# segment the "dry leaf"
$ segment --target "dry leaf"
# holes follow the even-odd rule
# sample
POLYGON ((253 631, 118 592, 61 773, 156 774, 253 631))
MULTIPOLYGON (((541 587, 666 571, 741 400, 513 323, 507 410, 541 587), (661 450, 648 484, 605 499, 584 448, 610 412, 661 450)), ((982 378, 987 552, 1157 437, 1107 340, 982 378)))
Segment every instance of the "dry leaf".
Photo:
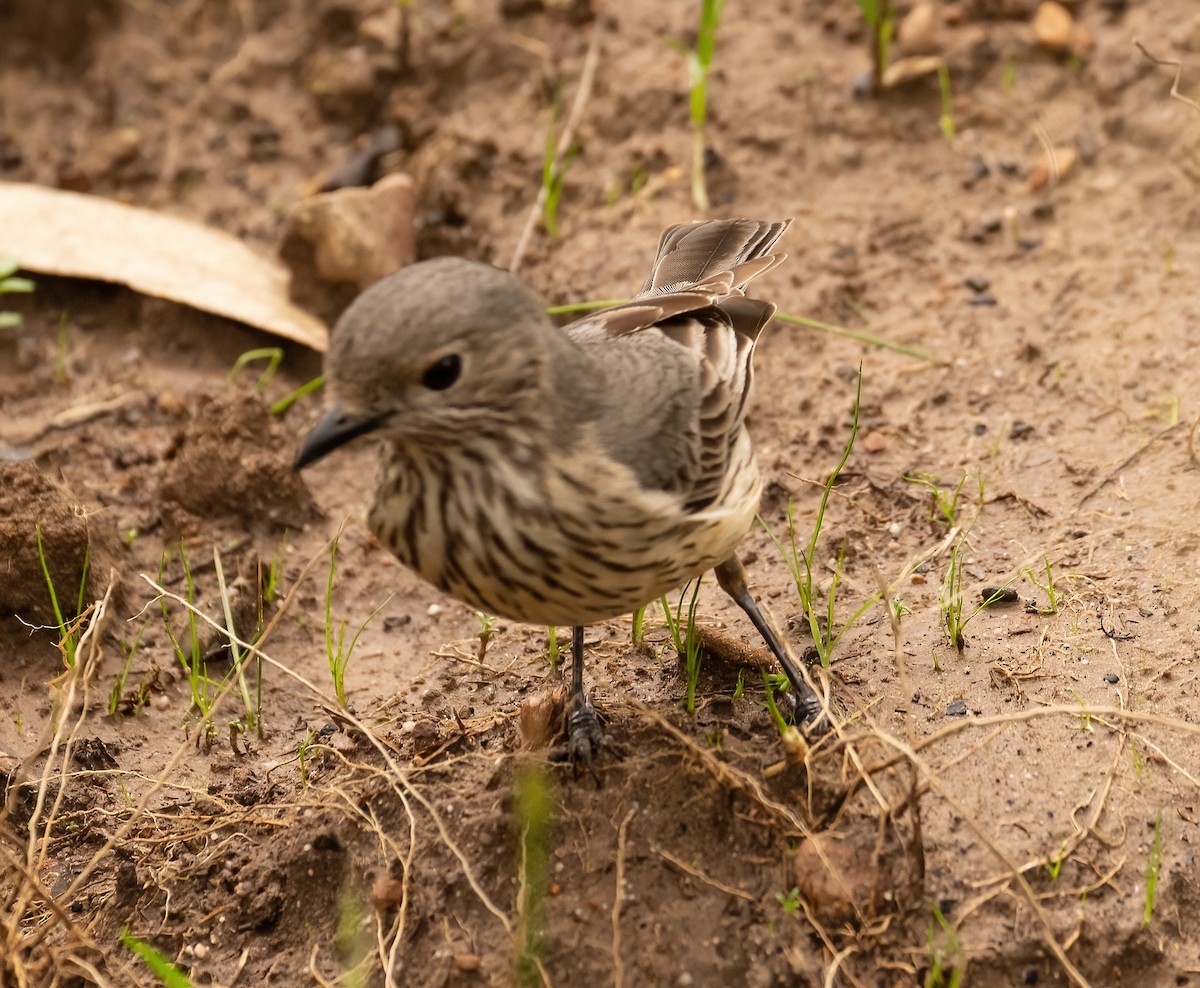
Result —
POLYGON ((328 330, 318 319, 293 305, 288 298, 288 272, 280 264, 253 251, 236 238, 192 221, 99 197, 23 183, 0 182, 0 255, 16 258, 25 270, 60 276, 79 277, 123 284, 146 295, 164 298, 244 323, 323 352, 328 346, 328 330))
POLYGON ((946 65, 945 59, 940 55, 928 55, 926 56, 912 56, 899 59, 888 66, 883 75, 881 83, 884 88, 896 88, 916 79, 935 74, 946 65))

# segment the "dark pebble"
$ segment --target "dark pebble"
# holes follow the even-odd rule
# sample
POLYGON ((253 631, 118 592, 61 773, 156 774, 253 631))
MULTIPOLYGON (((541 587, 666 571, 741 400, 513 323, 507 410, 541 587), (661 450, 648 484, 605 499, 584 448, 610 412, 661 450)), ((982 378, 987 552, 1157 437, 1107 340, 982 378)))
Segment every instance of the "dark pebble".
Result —
POLYGON ((985 605, 989 605, 1005 603, 1015 603, 1019 601, 1019 595, 1017 590, 1012 587, 985 587, 981 589, 981 599, 985 605))
POLYGON ((1115 684, 1119 683, 1120 679, 1119 675, 1114 673, 1107 673, 1103 678, 1106 683, 1115 685, 1115 684))
POLYGON ((948 705, 946 709, 946 715, 955 717, 967 715, 967 707, 965 700, 959 699, 948 705))
POLYGON ((982 422, 974 424, 973 428, 973 434, 976 436, 982 436, 987 434, 988 430, 987 424, 982 422))
POLYGON ((986 291, 990 286, 990 282, 987 278, 980 275, 970 275, 964 280, 964 284, 973 291, 979 293, 986 291))
POLYGON ((990 169, 983 157, 977 154, 971 158, 971 169, 970 174, 962 183, 964 189, 970 189, 990 175, 990 169))
POLYGON ((997 299, 989 292, 981 292, 972 296, 968 303, 973 306, 993 306, 997 305, 997 299))

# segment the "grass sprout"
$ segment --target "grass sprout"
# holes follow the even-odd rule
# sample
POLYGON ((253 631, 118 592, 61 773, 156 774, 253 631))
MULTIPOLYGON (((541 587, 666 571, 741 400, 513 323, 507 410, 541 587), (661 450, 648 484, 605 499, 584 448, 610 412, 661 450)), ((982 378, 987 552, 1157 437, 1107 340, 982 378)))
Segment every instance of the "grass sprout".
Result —
POLYGON ((759 516, 759 522, 785 560, 793 579, 822 666, 828 667, 835 649, 844 634, 873 606, 882 598, 882 591, 868 598, 840 628, 836 630, 836 596, 841 577, 845 548, 839 550, 824 608, 820 608, 818 598, 819 589, 814 573, 814 560, 825 514, 832 491, 850 456, 859 430, 861 402, 862 372, 860 366, 853 408, 851 431, 839 461, 824 483, 815 521, 806 547, 801 548, 798 538, 793 500, 788 504, 788 544, 784 544, 759 516))
POLYGON ((634 646, 640 645, 644 637, 644 621, 646 608, 645 604, 635 612, 632 617, 631 634, 631 641, 634 646))
POLYGON ((558 150, 557 124, 558 120, 561 92, 557 92, 551 108, 545 143, 542 178, 544 193, 542 200, 542 222, 547 233, 552 239, 558 235, 558 209, 564 187, 566 176, 572 162, 579 154, 581 149, 578 143, 572 143, 560 157, 558 150))
POLYGON ((928 928, 928 942, 929 964, 924 983, 925 988, 959 988, 963 983, 966 965, 966 957, 956 930, 948 921, 937 904, 931 904, 932 919, 928 928), (946 937, 946 945, 944 951, 938 948, 936 937, 938 927, 946 937))
POLYGON ((345 687, 345 673, 360 637, 370 623, 392 599, 390 595, 363 621, 347 645, 345 640, 347 625, 346 620, 340 621, 335 636, 332 612, 332 601, 335 579, 337 553, 341 533, 330 545, 330 566, 325 601, 325 636, 328 662, 338 702, 343 707, 347 706, 345 687))
POLYGON ((867 24, 872 68, 871 85, 871 93, 879 93, 882 88, 883 77, 890 61, 890 48, 894 30, 895 14, 890 0, 856 0, 865 24, 867 24))
POLYGON ((549 776, 540 765, 531 765, 519 773, 515 781, 513 802, 517 835, 519 846, 516 943, 518 951, 515 982, 519 986, 531 988, 543 985, 543 937, 546 920, 545 898, 550 875, 551 839, 554 811, 554 804, 549 776))
POLYGON ((799 886, 793 886, 787 893, 777 892, 775 895, 776 900, 785 913, 789 915, 793 915, 799 912, 801 901, 799 886))
MULTIPOLYGON (((192 607, 187 607, 187 646, 186 650, 172 625, 166 596, 159 598, 165 631, 188 681, 192 699, 192 706, 198 714, 205 731, 206 738, 211 742, 214 732, 209 713, 213 700, 213 684, 208 677, 197 626, 195 612, 192 607)), ((189 605, 195 605, 195 584, 182 539, 179 544, 179 556, 186 588, 186 599, 189 605)), ((169 551, 165 547, 160 560, 157 583, 163 586, 169 551)))
POLYGON ((701 578, 685 585, 681 592, 676 611, 672 612, 665 595, 660 598, 672 643, 679 657, 684 657, 687 681, 685 703, 688 714, 695 714, 695 693, 701 665, 701 650, 695 622, 701 578), (691 594, 687 609, 686 625, 684 621, 684 601, 688 596, 689 587, 691 594))
POLYGON ((787 683, 778 683, 779 675, 770 673, 764 670, 762 674, 765 702, 768 712, 778 731, 782 735, 791 727, 780 711, 775 698, 775 694, 777 686, 783 687, 787 683))
POLYGON ((39 561, 47 586, 59 636, 59 644, 68 668, 75 665, 77 649, 82 632, 82 615, 84 611, 84 601, 90 564, 90 543, 86 546, 74 613, 70 622, 65 618, 54 585, 47 559, 42 533, 40 518, 35 521, 35 534, 39 561))
POLYGON ((1058 612, 1061 597, 1056 590, 1051 565, 1048 557, 1044 557, 1045 583, 1040 582, 1034 575, 1032 569, 1025 569, 1026 575, 1033 585, 1046 594, 1048 601, 1048 609, 1039 613, 1054 614, 1058 612))
POLYGON ((960 652, 965 646, 963 630, 967 620, 964 616, 964 605, 962 590, 961 544, 956 544, 951 549, 939 603, 942 625, 951 643, 960 652))
POLYGON ((694 203, 700 212, 708 212, 710 205, 706 180, 706 134, 708 99, 708 82, 714 55, 716 36, 725 0, 700 0, 700 16, 695 47, 685 51, 690 87, 690 115, 693 133, 691 191, 694 203))
MULTIPOLYGON (((16 260, 0 258, 0 294, 31 293, 36 287, 31 279, 15 276, 21 265, 16 260)), ((12 328, 21 324, 22 320, 20 313, 9 311, 0 311, 0 329, 12 328)))
POLYGON ((1143 927, 1148 926, 1152 919, 1155 906, 1157 889, 1160 877, 1161 869, 1163 844, 1162 827, 1162 812, 1160 809, 1156 815, 1154 827, 1154 836, 1147 860, 1145 893, 1142 923, 1143 927))
POLYGON ((324 375, 319 375, 278 400, 270 406, 270 414, 277 416, 281 416, 299 399, 321 389, 327 381, 324 375))
POLYGON ((939 126, 946 140, 951 142, 956 135, 956 130, 950 74, 947 65, 941 64, 938 70, 938 76, 941 106, 941 111, 939 119, 939 126))
POLYGON ((144 962, 150 970, 166 988, 192 988, 192 983, 186 974, 173 964, 168 958, 147 942, 136 937, 126 928, 120 935, 121 943, 144 962))
MULTIPOLYGON (((132 643, 121 641, 120 646, 126 657, 122 669, 114 683, 109 695, 107 712, 110 717, 115 715, 121 700, 125 692, 125 688, 129 673, 143 634, 146 628, 146 622, 139 629, 132 643)), ((134 706, 134 712, 138 711, 144 706, 147 699, 148 689, 144 683, 139 690, 134 706)))
POLYGON ((265 360, 268 364, 257 380, 255 387, 255 394, 262 394, 283 360, 283 349, 278 347, 268 347, 253 349, 242 353, 235 362, 229 376, 229 383, 234 384, 242 372, 250 363, 265 360))
POLYGON ((940 518, 948 530, 958 523, 958 509, 961 501, 962 491, 968 476, 966 471, 953 490, 942 487, 939 476, 923 471, 917 471, 912 475, 906 475, 902 478, 907 482, 926 487, 931 495, 930 521, 940 518))

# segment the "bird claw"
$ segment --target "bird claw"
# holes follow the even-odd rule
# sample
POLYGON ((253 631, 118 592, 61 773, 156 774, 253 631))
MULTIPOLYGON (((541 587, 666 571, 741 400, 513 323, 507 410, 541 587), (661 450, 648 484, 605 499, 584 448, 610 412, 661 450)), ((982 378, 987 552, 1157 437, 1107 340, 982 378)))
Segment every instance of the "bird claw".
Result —
POLYGON ((595 767, 595 759, 601 748, 611 748, 592 702, 586 693, 580 692, 573 700, 567 718, 567 746, 552 753, 551 760, 557 762, 570 762, 577 779, 581 765, 586 769, 599 787, 603 785, 595 767))
POLYGON ((788 722, 798 726, 809 738, 820 738, 827 734, 832 728, 831 720, 817 695, 811 692, 801 700, 794 689, 780 695, 777 700, 785 709, 781 711, 788 722))

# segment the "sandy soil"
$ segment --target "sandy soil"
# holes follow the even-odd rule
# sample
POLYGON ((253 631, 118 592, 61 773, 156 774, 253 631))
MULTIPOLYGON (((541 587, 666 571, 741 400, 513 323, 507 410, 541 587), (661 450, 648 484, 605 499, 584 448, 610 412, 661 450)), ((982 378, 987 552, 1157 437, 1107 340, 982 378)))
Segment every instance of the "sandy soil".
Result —
MULTIPOLYGON (((589 631, 589 672, 616 751, 601 760, 602 788, 553 763, 518 730, 555 689, 546 629, 497 624, 482 644, 478 617, 407 574, 364 530, 376 451, 367 443, 293 477, 295 440, 320 412, 319 394, 274 417, 268 404, 320 372, 319 355, 287 345, 282 370, 257 397, 252 373, 227 381, 239 354, 277 341, 235 324, 110 286, 39 276, 35 294, 0 299, 25 320, 0 336, 0 767, 8 795, 0 824, 0 985, 154 985, 158 980, 118 939, 125 928, 175 962, 196 984, 1037 985, 1188 985, 1200 978, 1197 534, 1200 478, 1188 428, 1199 417, 1200 113, 1169 96, 1172 73, 1145 60, 1132 41, 1184 62, 1184 94, 1200 80, 1200 17, 1190 0, 1075 4, 1096 45, 1083 61, 1035 47, 1028 3, 961 2, 935 43, 950 65, 955 136, 944 137, 936 76, 871 99, 853 95, 867 64, 865 34, 852 2, 728 3, 711 83, 710 176, 713 215, 793 216, 786 261, 760 287, 785 310, 918 349, 928 360, 779 321, 761 343, 751 426, 769 482, 762 517, 785 540, 790 502, 802 543, 814 525, 822 486, 850 437, 857 368, 862 364, 861 430, 826 511, 814 561, 819 609, 836 588, 835 630, 869 604, 839 639, 826 674, 841 729, 811 749, 782 743, 766 709, 759 671, 714 649, 701 670, 696 714, 683 710, 684 677, 660 613, 648 611, 646 642, 634 646, 628 619, 589 631), (185 597, 223 624, 217 564, 243 634, 265 621, 264 662, 226 690, 205 731, 172 638, 192 652, 185 597), (352 634, 375 610, 345 673, 348 708, 336 702, 326 655, 327 544, 341 530, 330 611, 352 634), (37 548, 38 529, 63 611, 84 600, 76 670, 67 674, 37 548), (1068 173, 1034 188, 1044 145, 1078 153, 1068 173), (977 610, 983 587, 1013 587, 1019 601, 977 610), (259 572, 275 565, 279 591, 258 615, 259 572), (956 648, 943 612, 961 594, 966 622, 956 648)), ((283 240, 285 208, 381 124, 397 125, 402 148, 383 163, 417 178, 419 254, 462 253, 507 264, 540 184, 546 128, 557 91, 569 105, 597 22, 603 52, 560 205, 558 237, 535 232, 520 271, 552 303, 627 295, 640 283, 662 227, 691 217, 687 76, 676 42, 694 38, 696 3, 572 3, 414 2, 408 59, 399 51, 399 9, 386 0, 0 4, 0 178, 83 189, 208 222, 270 252, 283 240)), ((785 556, 758 532, 744 546, 755 588, 802 654, 812 638, 785 556)), ((700 594, 701 623, 759 649, 753 630, 708 580, 700 594)), ((222 637, 200 618, 196 635, 215 693, 230 667, 222 637)))

